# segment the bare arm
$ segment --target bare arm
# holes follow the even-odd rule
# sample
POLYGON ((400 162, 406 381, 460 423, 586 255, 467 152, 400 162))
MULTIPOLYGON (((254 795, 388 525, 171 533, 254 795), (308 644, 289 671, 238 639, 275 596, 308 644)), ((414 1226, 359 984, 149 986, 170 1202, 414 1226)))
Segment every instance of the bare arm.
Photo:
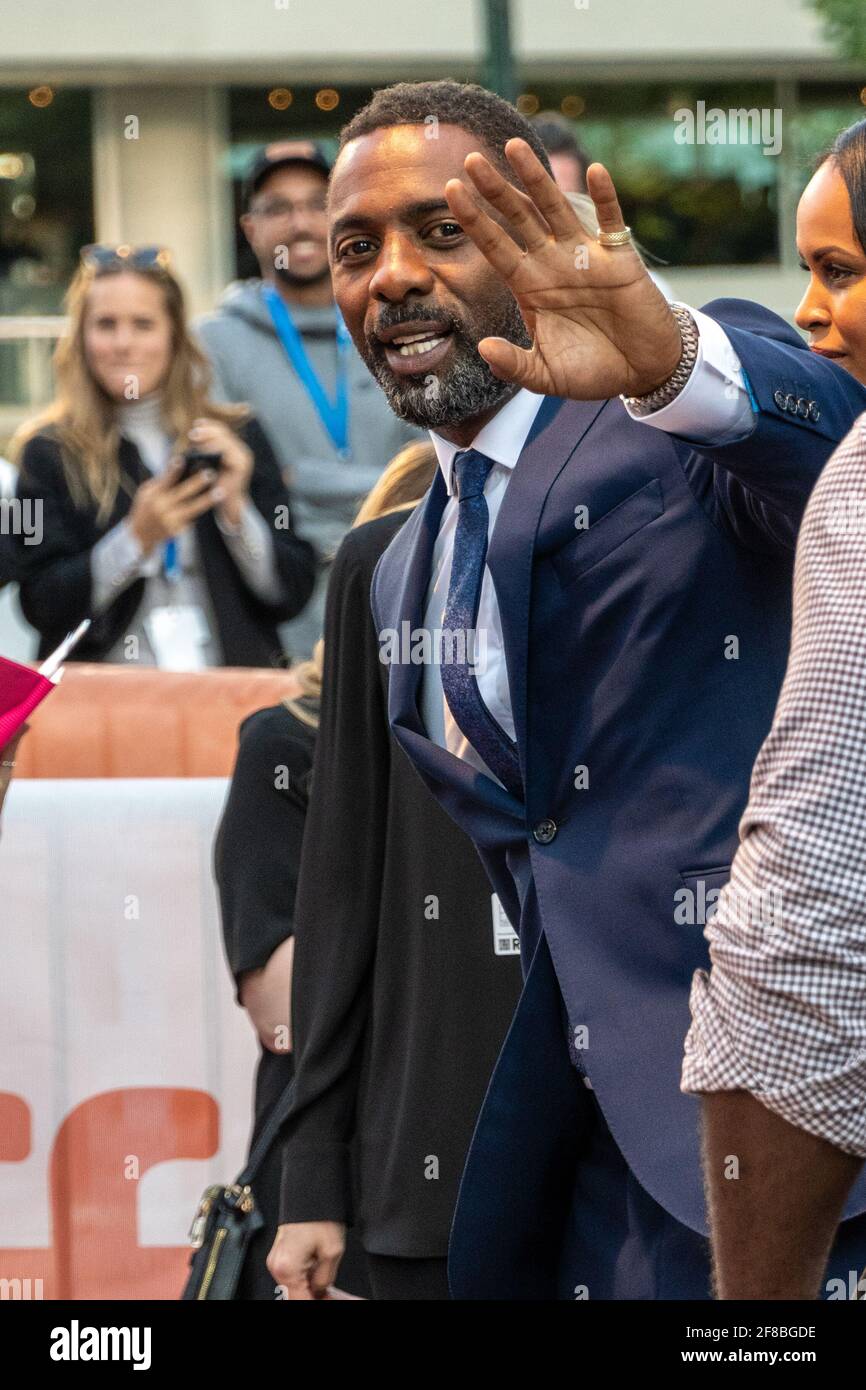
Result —
POLYGON ((704 1167, 714 1245, 714 1274, 718 1299, 812 1300, 819 1296, 821 1280, 846 1197, 864 1161, 785 1121, 744 1090, 703 1095, 704 1167))
POLYGON ((291 989, 294 952, 294 936, 283 941, 273 952, 264 967, 244 972, 240 978, 239 989, 240 1001, 247 1012, 263 1046, 272 1052, 281 1054, 291 1051, 291 989))

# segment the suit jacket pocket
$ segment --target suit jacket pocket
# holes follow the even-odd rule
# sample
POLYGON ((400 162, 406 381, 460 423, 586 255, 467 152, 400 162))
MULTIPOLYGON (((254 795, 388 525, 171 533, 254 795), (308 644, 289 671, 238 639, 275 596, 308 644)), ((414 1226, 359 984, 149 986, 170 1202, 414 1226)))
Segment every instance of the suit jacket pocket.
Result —
POLYGON ((704 869, 680 870, 680 877, 685 887, 676 892, 675 921, 681 925, 705 925, 717 908, 720 892, 731 877, 731 864, 704 869))
POLYGON ((637 532, 664 513, 664 503, 660 481, 656 477, 624 499, 596 520, 590 515, 588 528, 577 532, 574 537, 552 554, 551 560, 561 584, 566 586, 585 574, 637 532))

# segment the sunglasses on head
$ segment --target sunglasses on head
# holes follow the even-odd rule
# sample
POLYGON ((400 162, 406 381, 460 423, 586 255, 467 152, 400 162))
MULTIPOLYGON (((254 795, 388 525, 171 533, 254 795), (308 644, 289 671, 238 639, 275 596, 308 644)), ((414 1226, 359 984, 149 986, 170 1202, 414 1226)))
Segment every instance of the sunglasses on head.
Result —
POLYGON ((96 269, 103 269, 127 266, 137 270, 167 271, 170 267, 171 259, 170 254, 166 249, 155 245, 135 247, 128 244, 113 245, 93 244, 83 248, 80 253, 82 265, 96 269))

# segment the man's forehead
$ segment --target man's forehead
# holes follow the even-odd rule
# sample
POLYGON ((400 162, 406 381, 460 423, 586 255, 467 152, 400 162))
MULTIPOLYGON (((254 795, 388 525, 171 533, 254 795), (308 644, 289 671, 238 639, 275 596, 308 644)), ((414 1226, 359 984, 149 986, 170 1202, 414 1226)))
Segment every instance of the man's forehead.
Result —
POLYGON ((434 125, 410 124, 381 128, 352 140, 341 150, 331 176, 330 199, 332 210, 355 194, 393 189, 396 182, 411 178, 415 183, 430 182, 441 190, 447 178, 458 177, 466 181, 463 163, 467 153, 484 148, 480 138, 456 125, 438 123, 434 125))

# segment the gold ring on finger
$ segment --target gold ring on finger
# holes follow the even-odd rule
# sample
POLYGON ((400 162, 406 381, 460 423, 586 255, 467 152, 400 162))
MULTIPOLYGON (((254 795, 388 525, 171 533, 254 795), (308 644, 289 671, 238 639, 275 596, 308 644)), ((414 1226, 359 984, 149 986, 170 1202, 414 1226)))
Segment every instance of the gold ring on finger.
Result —
POLYGON ((613 232, 606 232, 599 230, 597 234, 597 241, 603 246, 619 246, 627 244, 632 241, 632 235, 630 227, 626 227, 622 230, 613 232))

